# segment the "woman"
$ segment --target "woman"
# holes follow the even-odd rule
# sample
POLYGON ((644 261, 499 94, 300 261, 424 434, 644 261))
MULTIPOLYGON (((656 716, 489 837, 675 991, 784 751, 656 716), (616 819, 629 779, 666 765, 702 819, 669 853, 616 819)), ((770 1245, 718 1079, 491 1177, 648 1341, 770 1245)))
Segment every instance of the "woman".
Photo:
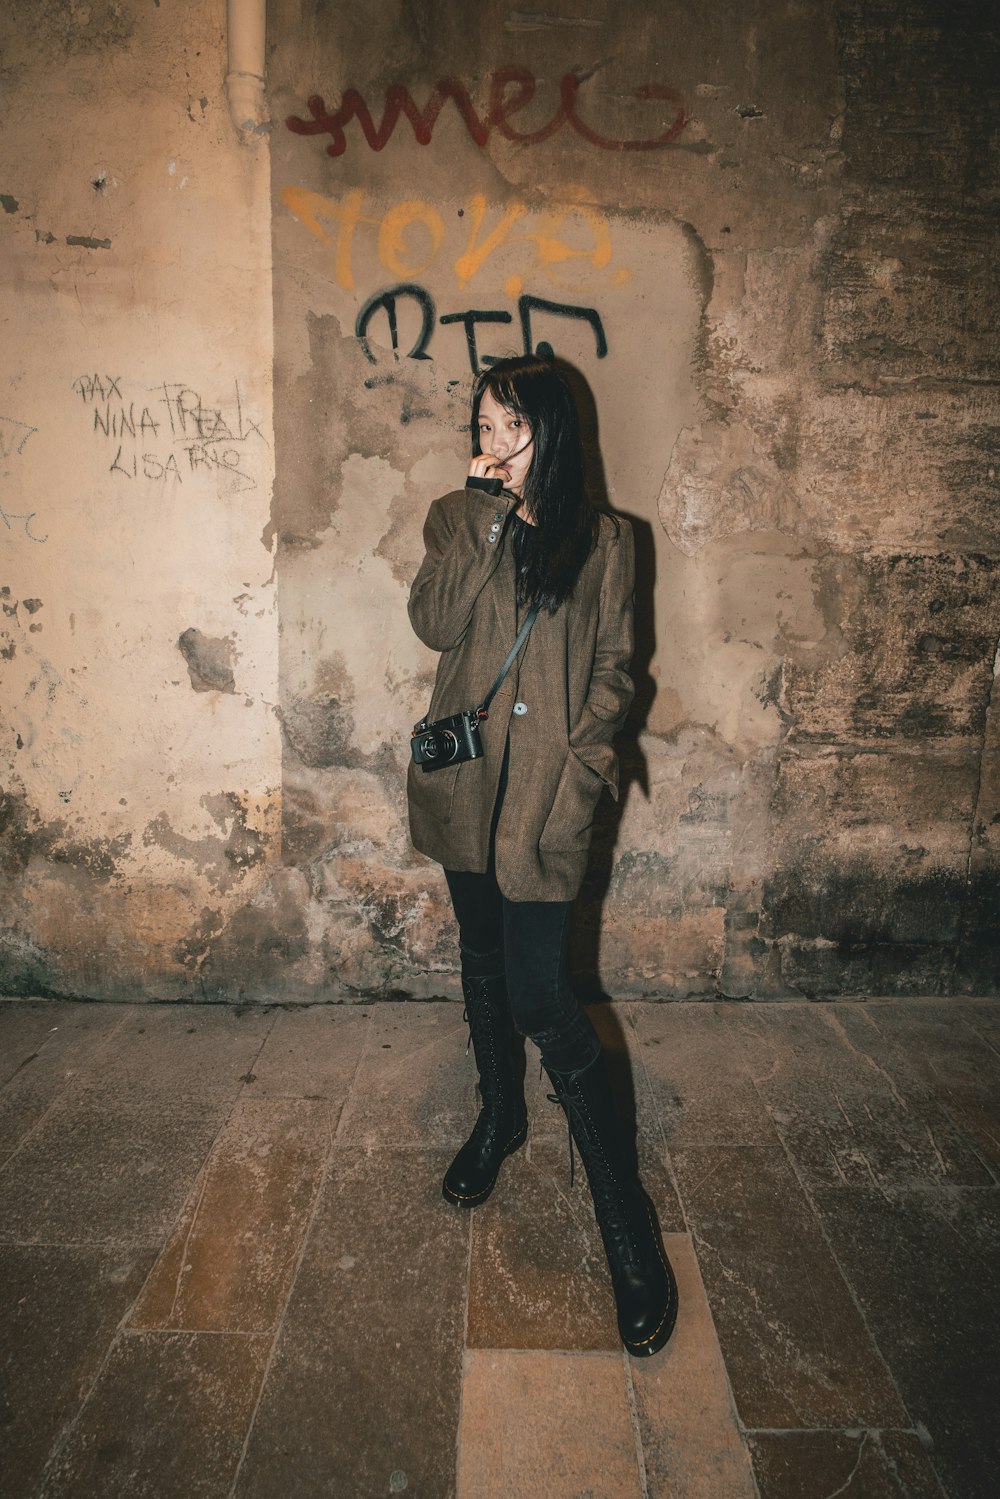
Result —
POLYGON ((592 511, 586 499, 578 415, 569 387, 553 363, 530 357, 501 360, 477 377, 472 400, 472 455, 466 487, 433 502, 424 529, 425 557, 412 586, 408 611, 418 637, 441 654, 428 720, 432 722, 478 706, 532 605, 539 610, 526 644, 497 692, 481 730, 483 757, 432 770, 411 763, 408 784, 413 845, 443 866, 459 928, 463 992, 480 1081, 481 1111, 473 1131, 444 1176, 443 1194, 452 1204, 471 1208, 490 1196, 504 1159, 524 1143, 528 1128, 516 1033, 535 1042, 584 1163, 612 1277, 622 1340, 632 1354, 653 1354, 669 1339, 676 1315, 676 1289, 651 1203, 640 1185, 612 1100, 605 1057, 594 1029, 570 988, 568 950, 573 902, 584 876, 596 803, 605 785, 617 796, 617 759, 611 743, 631 703, 633 544, 628 523, 592 511))

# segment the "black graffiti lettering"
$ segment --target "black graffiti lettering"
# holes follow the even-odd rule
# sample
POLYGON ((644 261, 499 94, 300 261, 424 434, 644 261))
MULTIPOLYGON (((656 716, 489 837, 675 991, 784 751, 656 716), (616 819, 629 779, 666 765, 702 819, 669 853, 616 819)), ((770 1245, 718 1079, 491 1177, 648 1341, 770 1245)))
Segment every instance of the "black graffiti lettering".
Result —
POLYGON ((169 454, 165 462, 161 462, 154 454, 144 453, 142 458, 144 477, 151 480, 164 479, 169 475, 176 477, 179 483, 183 483, 177 463, 176 457, 173 453, 169 454))
POLYGON ((71 388, 77 391, 85 403, 93 398, 96 392, 100 390, 100 398, 104 400, 104 389, 99 377, 96 373, 93 377, 81 375, 74 380, 71 388))
POLYGON ((242 406, 238 381, 235 381, 235 387, 238 423, 238 434, 239 440, 245 440, 251 433, 255 433, 264 441, 264 436, 260 425, 245 415, 242 406))
POLYGON ((219 450, 205 443, 187 445, 184 450, 188 456, 190 469, 193 471, 199 468, 222 469, 245 481, 247 488, 255 488, 256 484, 252 477, 239 468, 240 456, 236 449, 219 450))
POLYGON ((38 512, 22 513, 6 512, 0 505, 0 520, 8 530, 12 529, 11 522, 16 521, 23 521, 25 534, 29 539, 42 544, 48 540, 48 533, 44 536, 36 536, 31 529, 31 522, 38 512))
MULTIPOLYGON (((422 312, 422 324, 418 340, 405 358, 432 359, 427 350, 435 327, 435 307, 429 292, 418 284, 404 283, 373 295, 366 303, 356 319, 355 333, 370 364, 378 363, 366 336, 374 313, 383 308, 386 312, 394 360, 400 359, 396 305, 398 298, 409 297, 417 303, 422 312)), ((593 329, 597 357, 603 359, 608 354, 608 343, 600 315, 594 308, 558 302, 525 294, 518 299, 518 314, 525 354, 553 358, 552 343, 542 340, 535 344, 532 327, 532 313, 585 320, 593 329)), ((513 320, 511 313, 502 309, 468 309, 444 314, 436 320, 443 325, 461 324, 464 330, 471 372, 478 376, 483 366, 497 363, 497 357, 479 353, 476 330, 479 324, 510 324, 513 320)), ((391 375, 364 381, 366 388, 390 382, 391 375)))
POLYGON ((38 428, 12 418, 0 417, 0 458, 5 459, 21 454, 29 438, 38 428), (7 428, 18 429, 8 433, 7 428), (18 434, 23 430, 23 435, 18 434))
POLYGON ((536 353, 552 357, 552 346, 548 343, 539 343, 538 348, 533 347, 531 324, 531 314, 533 310, 564 317, 577 318, 589 322, 594 331, 596 343, 596 356, 603 359, 609 350, 602 322, 599 315, 595 309, 555 302, 525 294, 519 298, 518 305, 525 353, 529 355, 536 353))
MULTIPOLYGON (((471 369, 474 374, 479 374, 481 370, 476 337, 476 323, 508 324, 512 322, 511 313, 504 311, 470 310, 465 312, 444 314, 438 320, 443 325, 458 323, 464 324, 471 369)), ((482 355, 483 363, 492 363, 496 361, 489 356, 482 355)))
POLYGON ((128 414, 122 405, 117 412, 112 413, 110 402, 107 402, 103 418, 98 406, 94 406, 94 430, 101 428, 106 436, 121 437, 128 433, 133 439, 136 435, 136 424, 134 414, 134 403, 130 403, 128 414))
POLYGON ((233 437, 219 409, 205 407, 199 394, 186 386, 165 384, 163 388, 173 435, 188 439, 192 434, 201 440, 233 437))
POLYGON ((110 400, 112 396, 117 396, 119 400, 123 399, 119 386, 121 376, 113 377, 105 373, 103 382, 100 375, 96 373, 92 375, 81 375, 72 382, 71 388, 78 392, 85 404, 97 398, 103 401, 110 400))
POLYGON ((122 466, 120 462, 122 455, 122 446, 119 444, 115 458, 110 467, 109 472, 117 472, 121 473, 127 477, 132 478, 136 477, 136 462, 134 456, 132 462, 132 468, 131 473, 127 468, 122 466))
POLYGON ((396 314, 396 304, 398 299, 405 296, 414 300, 421 310, 422 324, 419 337, 406 357, 419 360, 427 360, 432 357, 426 351, 433 332, 435 320, 435 309, 433 301, 426 289, 414 284, 404 283, 371 297, 358 314, 355 327, 355 333, 369 362, 374 364, 378 362, 370 347, 367 336, 367 330, 375 313, 382 307, 386 311, 394 360, 398 360, 398 330, 396 314))

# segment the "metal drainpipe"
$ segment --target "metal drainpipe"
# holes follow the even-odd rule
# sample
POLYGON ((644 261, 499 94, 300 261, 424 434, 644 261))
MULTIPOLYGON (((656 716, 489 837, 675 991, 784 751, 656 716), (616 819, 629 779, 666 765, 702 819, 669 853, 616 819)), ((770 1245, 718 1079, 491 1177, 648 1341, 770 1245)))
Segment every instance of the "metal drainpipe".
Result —
POLYGON ((266 0, 227 0, 228 50, 228 70, 225 82, 231 118, 243 142, 247 143, 262 133, 266 126, 264 67, 265 63, 266 0))

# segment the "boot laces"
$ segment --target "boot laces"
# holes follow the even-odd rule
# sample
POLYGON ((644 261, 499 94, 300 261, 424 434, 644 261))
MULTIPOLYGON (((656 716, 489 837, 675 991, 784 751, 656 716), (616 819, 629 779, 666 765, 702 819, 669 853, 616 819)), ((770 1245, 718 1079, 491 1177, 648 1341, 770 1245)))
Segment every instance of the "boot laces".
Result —
POLYGON ((559 1090, 556 1083, 557 1091, 546 1095, 549 1101, 563 1107, 567 1123, 570 1165, 570 1187, 574 1182, 574 1141, 573 1122, 574 1116, 581 1136, 579 1148, 584 1163, 600 1229, 606 1240, 614 1246, 616 1254, 622 1263, 638 1264, 642 1257, 635 1228, 626 1206, 624 1192, 607 1157, 598 1135, 580 1101, 572 1097, 568 1090, 559 1090))

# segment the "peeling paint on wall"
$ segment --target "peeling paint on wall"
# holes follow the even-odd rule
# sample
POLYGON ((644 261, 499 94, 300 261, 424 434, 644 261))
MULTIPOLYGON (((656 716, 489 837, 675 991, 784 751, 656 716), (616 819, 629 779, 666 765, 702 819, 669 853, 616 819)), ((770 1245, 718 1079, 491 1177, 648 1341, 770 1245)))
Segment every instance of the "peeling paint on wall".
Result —
POLYGON ((233 669, 234 643, 232 639, 214 639, 207 637, 200 631, 193 627, 184 631, 178 639, 178 648, 186 661, 192 686, 195 691, 216 691, 232 693, 236 690, 233 669))

